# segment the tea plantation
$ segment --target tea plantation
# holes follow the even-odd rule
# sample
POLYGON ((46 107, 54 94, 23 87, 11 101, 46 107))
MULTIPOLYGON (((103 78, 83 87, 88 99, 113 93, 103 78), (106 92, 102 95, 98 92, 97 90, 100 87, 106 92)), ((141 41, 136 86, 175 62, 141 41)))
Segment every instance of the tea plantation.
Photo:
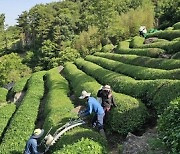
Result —
MULTIPOLYGON (((106 53, 100 51, 88 56, 83 59, 82 58, 76 59, 74 63, 68 62, 64 65, 64 68, 60 73, 57 67, 47 71, 36 72, 29 77, 16 82, 13 88, 9 91, 0 87, 0 154, 19 154, 23 152, 26 142, 35 128, 39 127, 44 128, 46 133, 52 127, 52 132, 55 132, 57 128, 68 122, 70 118, 75 117, 70 110, 83 103, 78 99, 83 89, 91 93, 95 97, 101 85, 109 84, 112 88, 117 107, 112 109, 107 120, 107 132, 116 133, 122 136, 126 136, 130 132, 136 132, 148 127, 148 122, 151 120, 155 121, 159 136, 168 148, 170 153, 176 154, 180 153, 180 57, 178 56, 180 51, 180 27, 176 23, 172 30, 159 31, 148 36, 148 38, 156 37, 157 39, 149 44, 143 44, 145 39, 137 36, 129 40, 120 42, 116 48, 106 53), (21 92, 26 93, 21 101, 14 103, 7 103, 6 98, 12 97, 21 92), (163 58, 167 56, 172 58, 163 58)), ((87 124, 77 127, 63 135, 59 141, 50 148, 50 153, 65 154, 102 154, 111 153, 107 142, 97 131, 93 129, 87 124)))

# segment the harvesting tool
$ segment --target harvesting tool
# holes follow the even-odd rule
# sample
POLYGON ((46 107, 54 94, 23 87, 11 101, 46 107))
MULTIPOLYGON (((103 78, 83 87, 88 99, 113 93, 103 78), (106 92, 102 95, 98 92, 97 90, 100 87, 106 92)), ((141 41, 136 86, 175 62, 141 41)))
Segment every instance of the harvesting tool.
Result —
MULTIPOLYGON (((50 129, 47 133, 44 138, 41 142, 39 146, 44 145, 44 148, 42 149, 46 149, 44 151, 45 154, 49 149, 49 148, 55 144, 61 137, 63 134, 72 129, 75 127, 85 124, 85 121, 79 117, 76 119, 70 119, 69 122, 68 122, 56 130, 54 134, 52 136, 50 133, 52 129, 52 126, 50 129)), ((74 110, 73 111, 74 113, 74 110)))

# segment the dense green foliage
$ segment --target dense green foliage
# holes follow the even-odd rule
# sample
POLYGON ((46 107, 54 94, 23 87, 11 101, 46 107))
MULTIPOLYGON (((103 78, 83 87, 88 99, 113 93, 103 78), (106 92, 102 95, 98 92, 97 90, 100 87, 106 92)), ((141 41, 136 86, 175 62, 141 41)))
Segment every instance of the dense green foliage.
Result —
MULTIPOLYGON (((73 109, 73 105, 70 100, 68 96, 69 92, 68 82, 60 75, 59 76, 58 68, 54 68, 47 72, 46 81, 47 79, 48 94, 46 98, 45 115, 46 115, 45 122, 43 127, 47 132, 52 126, 54 132, 58 126, 63 125, 71 118, 75 117, 71 111, 73 109)), ((95 145, 104 151, 102 152, 106 151, 106 141, 103 141, 103 137, 99 134, 89 129, 85 129, 81 127, 77 127, 79 128, 75 128, 69 132, 68 132, 51 148, 51 152, 53 152, 63 148, 65 151, 66 149, 65 145, 70 145, 67 147, 75 149, 73 150, 77 152, 79 148, 68 144, 76 144, 77 140, 81 140, 83 150, 85 150, 86 151, 90 149, 84 145, 91 145, 91 142, 96 141, 95 145), (84 138, 89 138, 85 140, 81 139, 84 137, 84 138)), ((97 148, 95 148, 90 150, 94 153, 99 149, 97 148)))
POLYGON ((180 81, 178 80, 136 80, 132 78, 103 68, 96 64, 83 60, 78 60, 76 61, 75 61, 77 66, 83 70, 84 72, 93 77, 97 80, 102 84, 106 84, 108 83, 112 87, 114 91, 119 92, 138 98, 142 99, 148 106, 152 106, 157 112, 159 114, 163 113, 164 109, 168 106, 169 106, 169 102, 174 99, 180 95, 180 81))
POLYGON ((177 23, 173 25, 173 29, 176 29, 174 30, 179 29, 180 29, 180 22, 177 22, 177 23))
POLYGON ((107 141, 97 132, 91 129, 87 128, 79 127, 77 127, 73 129, 72 130, 67 132, 65 136, 64 134, 59 141, 52 147, 52 151, 54 151, 55 148, 57 152, 61 149, 62 151, 66 151, 67 145, 69 149, 70 148, 73 148, 74 150, 74 152, 79 150, 80 147, 75 147, 72 145, 77 144, 80 139, 82 144, 81 148, 86 151, 90 149, 85 145, 91 145, 91 144, 93 141, 95 145, 96 143, 96 148, 90 150, 94 153, 96 153, 97 150, 98 152, 100 147, 102 150, 102 154, 105 153, 107 153, 108 149, 107 145, 107 141))
POLYGON ((177 22, 179 22, 180 16, 180 12, 179 10, 180 4, 178 0, 160 0, 156 1, 156 6, 155 10, 157 19, 158 17, 159 23, 160 28, 165 28, 171 26, 177 22))
POLYGON ((0 117, 0 139, 2 136, 2 134, 6 127, 8 122, 10 119, 16 108, 17 107, 13 104, 8 104, 8 105, 1 107, 0 108, 0 114, 1 112, 0 117))
MULTIPOLYGON (((84 89, 91 92, 93 96, 96 96, 97 91, 102 84, 109 84, 113 89, 113 94, 117 102, 117 108, 113 108, 110 114, 108 123, 113 130, 121 134, 126 134, 130 131, 134 131, 143 124, 147 116, 147 111, 146 107, 154 110, 160 117, 158 124, 159 132, 166 145, 171 149, 172 153, 179 153, 179 113, 180 79, 179 75, 180 39, 180 0, 78 0, 65 0, 46 4, 42 4, 36 5, 29 10, 22 12, 17 19, 18 23, 16 26, 11 26, 5 25, 5 14, 0 14, 0 86, 3 86, 11 82, 16 82, 12 90, 13 93, 22 91, 26 88, 26 95, 15 112, 15 106, 6 102, 8 91, 0 87, 0 109, 2 116, 0 114, 0 134, 3 132, 2 144, 0 146, 0 153, 22 153, 26 141, 34 129, 38 111, 39 104, 44 92, 44 86, 43 77, 46 72, 35 74, 30 78, 31 68, 33 72, 50 69, 69 62, 75 61, 76 66, 70 63, 67 63, 64 71, 66 79, 59 75, 57 68, 48 71, 46 78, 46 87, 48 91, 46 98, 44 127, 47 131, 52 125, 55 129, 60 122, 65 123, 71 116, 70 110, 74 107, 67 95, 70 93, 67 80, 68 80, 75 95, 77 104, 81 103, 77 98, 84 89), (147 35, 146 39, 139 37, 139 26, 146 26, 147 30, 151 28, 156 29, 166 29, 147 35), (158 37, 149 42, 147 40, 153 37, 158 37), (86 57, 85 60, 81 59, 75 60, 80 57, 86 57), (170 59, 160 59, 159 57, 172 58, 170 59), (87 56, 87 55, 95 54, 95 56, 87 56), (5 126, 8 122, 9 127, 5 126), (98 51, 102 53, 94 53, 98 51)), ((106 143, 98 133, 86 128, 78 127, 64 135, 58 143, 53 147, 51 152, 62 153, 97 153, 107 153, 106 143)))
POLYGON ((30 68, 29 68, 21 62, 22 60, 17 54, 14 53, 0 57, 0 84, 1 86, 6 84, 10 82, 13 82, 18 80, 22 77, 29 75, 31 72, 30 68))
POLYGON ((46 77, 47 82, 48 94, 46 97, 45 114, 47 117, 45 120, 44 127, 47 132, 52 126, 55 130, 55 128, 60 122, 62 122, 71 117, 71 113, 69 112, 73 109, 73 105, 68 97, 69 90, 67 81, 58 73, 58 68, 54 68, 47 72, 46 77))
POLYGON ((149 68, 141 66, 136 66, 128 64, 124 64, 124 63, 108 59, 96 56, 92 56, 90 55, 85 58, 85 59, 101 66, 102 67, 110 70, 116 72, 132 77, 138 80, 146 80, 163 79, 180 79, 180 69, 168 70, 159 69, 149 68))
POLYGON ((149 34, 147 36, 148 38, 153 37, 157 37, 161 39, 163 39, 170 40, 170 41, 176 38, 180 37, 180 30, 165 30, 163 31, 159 31, 155 33, 149 34))
POLYGON ((178 98, 172 101, 170 105, 161 116, 159 120, 158 121, 158 128, 160 135, 167 146, 169 146, 173 154, 174 153, 180 153, 180 133, 179 135, 180 129, 179 125, 180 123, 180 97, 178 97, 178 98))
POLYGON ((144 56, 150 57, 157 58, 160 54, 165 53, 165 50, 158 48, 148 48, 144 49, 134 48, 130 49, 132 48, 126 49, 126 48, 124 49, 119 49, 115 51, 116 53, 125 54, 135 55, 144 56))
POLYGON ((44 92, 44 85, 43 76, 44 76, 46 72, 44 71, 45 72, 40 72, 33 74, 28 83, 27 93, 26 94, 22 102, 22 103, 12 118, 11 122, 5 134, 1 144, 0 145, 0 153, 8 154, 11 153, 22 153, 24 149, 26 142, 33 131, 35 126, 35 122, 37 117, 40 101, 43 96, 44 92))
POLYGON ((180 41, 174 41, 166 42, 162 41, 164 42, 157 42, 150 44, 145 44, 141 46, 138 47, 141 48, 160 48, 166 51, 164 52, 168 54, 173 54, 179 52, 180 45, 180 41))
POLYGON ((8 90, 4 88, 0 88, 0 106, 5 103, 6 103, 6 99, 8 91, 8 90))
POLYGON ((88 154, 86 153, 93 154, 104 154, 108 153, 103 149, 103 147, 98 144, 96 144, 98 143, 92 140, 88 139, 86 139, 82 138, 82 139, 72 145, 65 146, 64 149, 54 152, 54 154, 68 154, 66 153, 73 154, 80 154, 78 153, 84 154, 88 154))
POLYGON ((180 60, 172 59, 156 58, 152 58, 143 56, 131 55, 122 54, 108 53, 103 53, 97 52, 93 55, 106 58, 122 62, 123 63, 134 65, 147 67, 152 68, 158 68, 168 70, 174 69, 178 69, 180 65, 180 60))
POLYGON ((23 78, 22 78, 15 83, 11 91, 14 93, 17 93, 23 91, 26 85, 28 80, 30 77, 28 76, 23 78))
MULTIPOLYGON (((147 118, 147 111, 145 106, 138 100, 132 97, 118 93, 113 92, 116 101, 117 107, 112 109, 108 121, 108 125, 110 125, 112 130, 121 134, 126 134, 130 131, 133 131, 137 129, 144 123, 146 118, 147 118)), ((66 77, 70 82, 72 86, 75 93, 76 97, 80 96, 82 90, 87 90, 85 91, 91 92, 92 96, 96 97, 97 92, 100 86, 101 86, 97 81, 80 70, 76 68, 75 64, 66 63, 64 71, 66 77)), ((77 63, 82 61, 83 60, 78 58, 77 63)), ((102 75, 100 77, 102 80, 102 75)))

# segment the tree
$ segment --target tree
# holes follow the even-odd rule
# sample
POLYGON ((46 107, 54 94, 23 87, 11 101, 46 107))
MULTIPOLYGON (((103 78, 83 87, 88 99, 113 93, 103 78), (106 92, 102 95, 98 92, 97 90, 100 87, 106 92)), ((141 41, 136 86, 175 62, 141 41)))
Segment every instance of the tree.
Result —
POLYGON ((157 5, 155 9, 156 14, 156 18, 160 19, 159 20, 159 25, 161 29, 165 28, 169 26, 171 26, 177 22, 179 22, 180 16, 180 1, 178 0, 158 0, 157 3, 157 5))
POLYGON ((29 75, 31 72, 31 71, 26 65, 22 64, 22 60, 17 54, 14 53, 0 57, 0 85, 2 86, 8 83, 9 82, 14 82, 21 78, 22 77, 29 75))
POLYGON ((4 28, 5 22, 5 14, 0 14, 0 31, 3 31, 5 27, 4 28))

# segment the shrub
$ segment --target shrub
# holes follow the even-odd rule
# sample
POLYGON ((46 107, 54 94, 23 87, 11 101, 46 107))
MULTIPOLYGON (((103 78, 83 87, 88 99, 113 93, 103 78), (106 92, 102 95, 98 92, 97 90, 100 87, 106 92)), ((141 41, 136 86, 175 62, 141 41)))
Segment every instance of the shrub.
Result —
POLYGON ((75 61, 77 66, 80 68, 85 72, 93 77, 97 80, 101 82, 101 84, 106 84, 108 83, 112 87, 114 91, 119 92, 138 98, 142 99, 148 106, 151 105, 157 112, 157 114, 161 114, 164 110, 169 104, 170 101, 174 99, 180 95, 180 81, 178 80, 145 80, 137 81, 132 78, 129 77, 122 74, 116 73, 105 69, 97 65, 87 61, 83 60, 77 60, 79 61, 75 61))
POLYGON ((2 103, 3 104, 6 103, 6 98, 8 91, 8 90, 4 88, 0 88, 0 107, 2 103))
POLYGON ((180 123, 180 97, 176 98, 178 99, 173 100, 170 104, 170 105, 164 112, 161 116, 158 121, 158 127, 159 133, 166 145, 170 147, 173 154, 174 153, 180 153, 180 133, 179 135, 180 129, 179 125, 180 123))
POLYGON ((58 68, 54 68, 54 69, 49 70, 46 75, 46 79, 47 83, 48 93, 46 97, 45 115, 47 116, 44 123, 44 128, 47 132, 52 126, 55 129, 59 123, 64 121, 66 119, 70 118, 71 115, 70 112, 73 108, 73 105, 70 100, 68 96, 67 96, 69 92, 68 83, 59 73, 58 70, 58 68))
POLYGON ((0 114, 1 112, 0 117, 0 138, 2 138, 2 134, 5 129, 7 126, 8 122, 10 119, 16 108, 17 107, 13 104, 9 104, 2 107, 0 107, 0 114))
POLYGON ((157 37, 163 39, 170 40, 170 41, 178 37, 180 37, 180 30, 163 30, 165 31, 160 31, 150 34, 147 35, 148 38, 153 37, 157 37))
POLYGON ((89 150, 89 147, 85 146, 85 144, 89 145, 92 142, 94 142, 94 145, 99 148, 91 149, 92 153, 96 153, 96 149, 97 151, 100 147, 101 151, 99 152, 103 152, 106 153, 108 149, 107 146, 107 142, 99 133, 94 131, 94 130, 89 129, 80 127, 77 127, 73 129, 72 130, 67 132, 66 134, 62 136, 60 140, 53 146, 51 151, 56 151, 53 153, 58 153, 61 151, 65 151, 69 149, 74 149, 74 151, 73 153, 79 150, 81 148, 74 146, 75 143, 75 145, 80 141, 82 145, 83 146, 79 146, 85 151, 89 150), (54 150, 55 149, 57 150, 54 150), (60 151, 59 150, 60 148, 60 151))
POLYGON ((180 29, 180 22, 177 22, 177 23, 173 25, 174 30, 180 29))
POLYGON ((178 59, 179 61, 180 57, 180 52, 175 53, 171 58, 174 59, 178 59))
POLYGON ((136 66, 122 63, 117 61, 112 60, 100 57, 90 55, 85 58, 85 59, 92 62, 97 64, 103 67, 112 71, 114 71, 123 74, 127 75, 136 79, 140 79, 145 80, 150 79, 148 80, 159 79, 180 79, 180 73, 179 69, 170 70, 166 70, 150 68, 140 66, 136 66))
POLYGON ((11 120, 11 122, 5 134, 1 144, 0 147, 0 153, 6 154, 13 153, 22 153, 24 149, 26 142, 33 131, 35 126, 35 123, 37 118, 40 101, 40 100, 43 96, 44 92, 44 84, 43 77, 46 72, 42 72, 34 73, 31 77, 28 83, 28 86, 26 94, 22 102, 22 103, 16 112, 11 120))
POLYGON ((93 48, 97 48, 98 46, 101 42, 100 43, 101 39, 101 35, 98 32, 98 28, 94 26, 90 26, 88 29, 88 31, 82 31, 79 36, 79 38, 76 38, 74 43, 72 44, 74 44, 74 48, 80 52, 80 55, 84 57, 85 56, 89 54, 91 54, 91 49, 93 48))
MULTIPOLYGON (((45 110, 46 119, 43 127, 47 132, 52 126, 54 133, 56 129, 57 129, 71 118, 72 118, 73 114, 71 112, 72 108, 73 110, 73 105, 71 102, 70 98, 68 97, 69 91, 68 82, 59 74, 58 69, 59 68, 55 68, 50 70, 47 72, 47 82, 48 92, 45 110)), ((77 127, 63 135, 59 141, 54 145, 53 146, 50 150, 51 152, 58 153, 57 149, 58 150, 62 148, 67 144, 69 148, 73 148, 75 150, 73 151, 78 151, 78 147, 75 147, 71 144, 77 144, 75 143, 79 140, 83 141, 80 143, 85 144, 89 144, 93 141, 95 141, 96 146, 98 146, 104 151, 106 151, 106 141, 103 141, 103 137, 100 134, 89 129, 85 129, 80 127, 77 127), (82 139, 83 137, 88 138, 89 142, 86 141, 82 139)), ((90 150, 85 145, 84 150, 90 150)), ((64 151, 67 148, 65 147, 64 151)), ((94 149, 94 151, 96 150, 98 149, 94 149)))
POLYGON ((129 42, 127 41, 123 41, 119 42, 119 43, 116 49, 118 50, 123 49, 128 49, 129 47, 129 42))
POLYGON ((7 82, 11 82, 15 81, 14 82, 18 80, 22 77, 24 77, 30 74, 31 72, 30 68, 29 68, 20 61, 22 61, 21 57, 20 57, 16 54, 15 53, 11 53, 11 54, 0 57, 0 85, 3 85, 9 83, 7 82))
POLYGON ((132 48, 138 47, 143 45, 145 38, 144 37, 136 36, 134 37, 133 38, 130 43, 129 47, 132 48))
POLYGON ((134 55, 145 56, 150 57, 157 58, 160 54, 165 53, 165 50, 157 48, 147 48, 145 49, 122 49, 116 50, 115 49, 116 53, 121 54, 129 54, 134 55))
POLYGON ((96 52, 94 55, 114 60, 119 61, 123 63, 135 65, 147 67, 152 68, 158 68, 168 70, 174 69, 178 69, 180 65, 180 60, 171 59, 157 58, 152 58, 143 56, 129 55, 124 55, 112 53, 106 53, 96 52))
POLYGON ((74 61, 76 59, 80 57, 80 56, 79 52, 75 49, 68 47, 66 48, 62 51, 60 53, 60 55, 59 55, 62 62, 63 63, 70 61, 74 61))
POLYGON ((65 154, 70 153, 77 154, 81 153, 82 154, 88 154, 86 153, 93 154, 103 154, 107 153, 103 147, 101 146, 96 142, 92 140, 88 139, 80 138, 82 139, 77 142, 71 145, 65 146, 62 150, 54 152, 54 154, 65 154))
POLYGON ((113 52, 111 51, 115 48, 114 47, 112 44, 108 44, 104 46, 103 46, 101 50, 101 52, 107 52, 105 53, 109 52, 113 52))
MULTIPOLYGON (((122 32, 123 30, 122 36, 127 36, 124 38, 126 38, 130 36, 134 36, 138 35, 139 31, 139 27, 142 25, 146 25, 147 28, 151 28, 153 27, 154 19, 154 11, 152 2, 148 0, 145 1, 144 0, 142 6, 138 7, 135 9, 131 9, 126 13, 124 13, 124 10, 122 11, 120 16, 119 18, 119 22, 118 27, 122 27, 122 32)), ((134 7, 134 2, 135 4, 134 0, 132 3, 132 7, 130 8, 134 7)), ((126 3, 125 5, 127 5, 126 3)))
POLYGON ((27 82, 30 77, 28 76, 23 78, 22 78, 15 83, 11 91, 15 93, 23 91, 27 82))
MULTIPOLYGON (((121 134, 126 134, 130 131, 137 129, 143 124, 147 116, 147 111, 144 105, 139 101, 129 96, 118 93, 113 92, 117 105, 117 107, 112 110, 111 113, 110 119, 108 120, 111 127, 113 131, 119 132, 121 134), (125 117, 129 117, 129 118, 128 122, 125 117), (118 123, 117 121, 118 118, 118 123), (122 125, 123 122, 123 127, 122 125)), ((70 81, 71 82, 77 84, 73 84, 73 85, 75 92, 77 92, 76 96, 80 96, 81 91, 84 89, 92 93, 92 96, 96 97, 98 91, 100 86, 96 81, 96 80, 87 75, 83 72, 79 70, 72 64, 66 64, 64 71, 66 72, 64 72, 70 81)), ((81 63, 82 59, 78 59, 75 63, 81 63)), ((102 74, 99 78, 103 78, 102 74)), ((100 73, 99 71, 98 76, 100 73)))
POLYGON ((166 51, 164 52, 168 54, 172 54, 178 52, 179 52, 180 45, 180 41, 173 41, 167 42, 163 41, 165 42, 157 42, 150 44, 145 44, 141 46, 138 47, 141 48, 160 48, 166 51))

